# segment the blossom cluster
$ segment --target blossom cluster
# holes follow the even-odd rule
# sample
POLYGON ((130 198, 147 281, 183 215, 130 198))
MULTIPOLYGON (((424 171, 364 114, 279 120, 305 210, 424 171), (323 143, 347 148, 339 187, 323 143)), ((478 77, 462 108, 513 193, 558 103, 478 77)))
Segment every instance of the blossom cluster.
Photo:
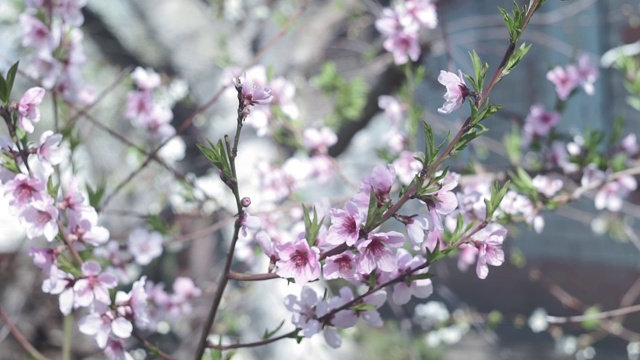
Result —
POLYGON ((592 95, 594 94, 594 84, 599 76, 598 70, 590 61, 588 55, 582 55, 579 59, 577 64, 570 64, 565 67, 557 66, 548 72, 546 78, 554 84, 558 98, 563 101, 567 100, 575 88, 581 86, 587 94, 592 95))
MULTIPOLYGON (((45 238, 50 245, 46 247, 32 246, 29 251, 34 263, 46 275, 41 291, 58 297, 60 311, 66 315, 77 309, 85 308, 89 312, 79 322, 79 331, 95 338, 97 344, 111 358, 122 358, 126 353, 123 341, 131 336, 134 324, 142 330, 151 324, 166 320, 175 321, 191 311, 190 301, 202 293, 189 278, 179 278, 174 282, 172 295, 167 294, 159 284, 155 286, 142 277, 134 282, 129 292, 118 290, 117 286, 131 283, 130 263, 146 266, 163 252, 163 236, 140 228, 131 232, 125 256, 116 240, 110 240, 110 231, 99 224, 98 212, 87 200, 81 189, 82 180, 72 176, 60 187, 61 177, 55 174, 55 168, 64 165, 68 150, 63 141, 63 135, 47 130, 40 135, 39 142, 15 141, 5 136, 0 136, 0 181, 2 196, 7 199, 9 211, 19 219, 29 239, 45 238), (103 271, 100 259, 107 259, 108 268, 103 271), (160 310, 150 314, 155 308, 160 310)), ((46 93, 45 88, 35 87, 27 90, 17 103, 12 103, 2 109, 11 134, 21 130, 26 134, 34 132, 36 124, 40 122, 40 105, 46 93)))
POLYGON ((158 88, 161 84, 161 79, 159 74, 152 70, 146 70, 138 66, 132 73, 131 77, 138 89, 130 91, 127 97, 127 104, 124 116, 136 127, 145 130, 153 142, 161 142, 175 134, 175 130, 170 123, 173 118, 173 113, 167 103, 159 100, 154 94, 154 90, 158 88))
POLYGON ((243 104, 245 111, 251 111, 245 122, 255 128, 258 136, 264 136, 272 133, 272 129, 270 125, 278 113, 291 120, 298 120, 299 113, 299 109, 293 100, 296 92, 294 84, 282 77, 277 77, 273 79, 268 79, 266 67, 260 65, 256 65, 241 73, 239 69, 235 68, 227 69, 226 74, 223 78, 233 78, 242 89, 243 104))
POLYGON ((386 37, 383 45, 384 49, 393 54, 394 61, 396 65, 401 65, 407 63, 410 59, 414 62, 418 60, 421 52, 419 40, 419 32, 421 28, 434 29, 437 27, 437 15, 435 5, 431 0, 406 0, 397 4, 392 8, 384 8, 381 18, 376 21, 375 25, 378 31, 386 37))
POLYGON ((31 51, 28 61, 27 73, 33 78, 39 81, 46 90, 54 90, 61 95, 66 102, 79 105, 86 105, 92 103, 95 97, 91 88, 85 84, 80 69, 87 62, 82 45, 83 33, 80 28, 84 20, 82 9, 86 4, 86 0, 59 0, 53 1, 36 0, 27 2, 25 11, 20 17, 20 23, 23 31, 22 45, 31 51))

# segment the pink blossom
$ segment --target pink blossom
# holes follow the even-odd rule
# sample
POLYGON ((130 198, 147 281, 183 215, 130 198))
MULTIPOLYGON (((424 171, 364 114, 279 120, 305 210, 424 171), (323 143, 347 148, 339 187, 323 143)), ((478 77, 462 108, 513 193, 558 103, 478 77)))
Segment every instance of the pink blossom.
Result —
POLYGON ((173 300, 179 302, 186 302, 191 300, 202 295, 202 290, 196 286, 192 279, 187 277, 177 277, 174 281, 172 287, 173 293, 173 300))
POLYGON ((543 194, 548 198, 553 197, 558 191, 562 189, 563 183, 562 179, 553 179, 547 176, 542 175, 538 175, 532 179, 532 184, 539 192, 543 194))
POLYGON ((152 90, 160 86, 161 80, 160 75, 151 69, 144 69, 140 67, 136 67, 132 73, 131 72, 131 77, 135 83, 138 88, 144 91, 152 90))
MULTIPOLYGON (((408 278, 394 285, 392 298, 395 304, 400 305, 408 303, 412 296, 420 298, 428 298, 433 292, 433 286, 430 279, 419 279, 411 281, 410 274, 408 278)), ((427 272, 428 268, 421 269, 417 271, 412 271, 416 268, 424 264, 427 261, 420 255, 414 257, 407 251, 399 248, 396 254, 397 258, 397 275, 395 272, 393 277, 412 272, 412 274, 423 274, 427 272)))
POLYGON ((461 244, 458 249, 458 261, 457 265, 459 270, 463 272, 467 271, 470 265, 476 262, 477 257, 478 253, 478 248, 471 244, 461 244))
POLYGON ((242 95, 244 108, 255 105, 267 105, 272 101, 273 97, 270 88, 262 85, 260 81, 253 78, 248 78, 245 73, 244 76, 237 78, 237 82, 242 88, 242 95))
MULTIPOLYGON (((333 325, 339 328, 346 329, 355 326, 358 320, 356 313, 350 309, 347 309, 336 312, 331 318, 329 322, 333 325)), ((349 287, 343 286, 339 291, 339 295, 333 297, 329 300, 328 309, 326 310, 334 310, 355 299, 352 291, 349 287)))
POLYGON ((431 0, 407 0, 405 4, 408 14, 410 15, 423 26, 429 29, 434 29, 437 27, 438 21, 436 9, 435 4, 433 4, 431 0))
POLYGON ((390 200, 390 191, 395 182, 396 178, 395 170, 392 165, 382 166, 384 165, 377 165, 372 171, 372 175, 362 180, 359 191, 366 194, 368 199, 371 188, 374 192, 380 206, 390 200))
POLYGON ((46 191, 46 186, 45 182, 39 179, 30 177, 24 174, 18 174, 11 180, 6 182, 4 186, 4 194, 9 200, 9 204, 12 210, 16 213, 21 212, 31 201, 48 202, 52 203, 53 201, 46 191))
POLYGON ((116 338, 109 338, 106 346, 104 349, 105 354, 108 360, 135 360, 126 350, 126 346, 124 340, 116 338))
POLYGON ((317 320, 318 316, 316 312, 316 308, 322 301, 314 290, 306 286, 303 286, 301 292, 300 298, 293 295, 288 295, 285 299, 285 306, 292 314, 291 323, 302 330, 302 335, 308 338, 319 332, 322 326, 320 322, 317 320))
POLYGON ((372 305, 376 308, 374 309, 361 312, 359 315, 362 319, 370 325, 376 327, 382 327, 384 324, 382 319, 379 313, 376 309, 380 308, 387 300, 387 294, 385 290, 380 290, 365 297, 363 301, 367 304, 372 305))
POLYGON ((549 112, 545 110, 544 106, 540 104, 531 106, 529 114, 525 119, 524 132, 529 136, 547 136, 550 132, 559 122, 561 118, 559 113, 552 111, 549 112))
POLYGON ((296 90, 295 85, 291 82, 281 77, 278 77, 269 83, 273 97, 272 103, 278 105, 283 113, 291 119, 297 119, 299 116, 299 110, 294 101, 294 98, 296 90))
POLYGON ((367 274, 377 268, 385 272, 389 272, 395 270, 397 265, 397 261, 393 251, 389 248, 400 248, 404 243, 404 236, 400 233, 391 230, 391 232, 371 234, 365 239, 358 241, 356 246, 361 255, 358 262, 358 270, 360 273, 367 274))
POLYGON ((633 176, 629 175, 624 175, 618 177, 614 180, 605 184, 597 193, 595 197, 595 206, 597 210, 607 209, 614 212, 621 210, 625 197, 637 188, 637 182, 633 176))
POLYGON ((42 133, 40 137, 39 145, 37 149, 37 154, 38 158, 41 162, 46 163, 50 165, 57 165, 62 163, 64 155, 62 151, 59 147, 62 140, 62 134, 53 133, 50 129, 42 133))
POLYGON ((567 100, 571 93, 580 82, 580 76, 576 67, 572 65, 568 65, 566 69, 558 66, 548 72, 546 76, 548 80, 552 82, 555 86, 556 92, 559 99, 563 101, 567 100))
POLYGON ((78 182, 76 178, 72 178, 67 187, 64 198, 58 203, 58 206, 67 211, 70 222, 77 224, 82 223, 84 219, 89 220, 91 224, 96 224, 98 217, 96 210, 88 204, 85 204, 85 199, 78 187, 78 182))
POLYGON ((150 113, 154 106, 152 93, 149 91, 132 91, 127 96, 127 102, 125 114, 124 115, 126 119, 139 121, 137 119, 150 113))
POLYGON ((477 275, 480 279, 485 279, 489 273, 488 265, 495 266, 501 266, 505 259, 504 253, 501 247, 507 232, 505 228, 496 224, 491 224, 480 231, 473 236, 473 243, 478 250, 477 265, 476 269, 477 275))
POLYGON ((34 16, 25 13, 21 14, 19 19, 24 35, 23 35, 21 44, 25 47, 30 47, 41 50, 50 51, 56 47, 59 40, 59 36, 54 35, 47 26, 34 16))
POLYGON ((69 216, 69 220, 68 235, 70 240, 78 250, 85 250, 85 244, 89 244, 95 246, 99 246, 104 244, 109 240, 110 234, 109 230, 103 227, 97 225, 97 213, 86 212, 84 213, 79 213, 83 216, 69 216))
POLYGON ((26 228, 26 234, 31 239, 44 235, 46 239, 50 242, 58 235, 58 227, 57 223, 58 217, 58 209, 49 201, 33 201, 21 212, 20 216, 26 228))
POLYGON ((55 15, 60 17, 63 21, 65 23, 72 26, 80 26, 84 22, 84 18, 81 10, 86 4, 86 0, 61 0, 56 2, 53 11, 55 15))
POLYGON ((454 73, 441 70, 437 80, 446 87, 446 92, 444 96, 445 102, 442 107, 437 111, 444 114, 448 114, 460 107, 465 100, 471 93, 467 87, 464 78, 463 73, 459 70, 457 75, 454 73))
POLYGON ((302 144, 305 148, 311 151, 320 153, 325 154, 328 152, 328 148, 335 144, 337 141, 337 136, 330 128, 326 127, 322 127, 321 129, 311 128, 306 128, 303 133, 303 137, 302 144))
POLYGON ((27 71, 31 77, 41 79, 42 86, 46 89, 52 89, 56 84, 62 72, 62 64, 48 52, 37 52, 29 57, 29 67, 27 71))
MULTIPOLYGON (((145 288, 146 276, 144 276, 132 284, 130 292, 126 293, 122 291, 118 291, 115 297, 114 304, 116 307, 116 314, 130 321, 134 321, 138 327, 145 328, 149 323, 149 316, 147 310, 147 305, 148 297, 145 288)), ((187 299, 188 295, 183 298, 187 299)))
POLYGON ((629 157, 633 157, 637 155, 640 150, 639 146, 638 146, 636 134, 631 133, 624 137, 620 142, 618 147, 622 152, 626 153, 629 157))
POLYGON ((414 248, 420 248, 425 239, 427 232, 431 229, 431 225, 429 221, 425 216, 421 215, 415 215, 408 217, 403 221, 406 227, 407 234, 414 248))
POLYGON ((405 8, 398 5, 395 9, 387 8, 383 9, 382 17, 376 20, 375 25, 376 29, 382 34, 388 37, 391 37, 401 32, 415 33, 419 30, 419 26, 407 12, 405 8))
POLYGON ((327 243, 334 245, 339 245, 344 243, 348 246, 353 246, 359 238, 360 234, 360 230, 366 216, 364 212, 367 209, 362 209, 353 202, 350 201, 345 204, 345 209, 330 209, 331 224, 326 239, 327 243))
POLYGON ((296 283, 303 285, 312 280, 317 279, 320 275, 319 250, 315 247, 309 247, 309 245, 304 237, 299 237, 295 241, 282 244, 277 248, 279 256, 279 259, 276 264, 277 268, 276 273, 280 276, 286 278, 294 278, 296 283))
POLYGON ((101 273, 101 268, 99 264, 93 261, 86 261, 81 268, 83 277, 76 281, 73 288, 75 292, 75 303, 81 307, 86 307, 92 305, 95 301, 105 305, 111 305, 111 299, 109 295, 109 290, 117 286, 117 278, 113 275, 109 273, 101 273))
POLYGON ((66 315, 70 314, 73 308, 79 307, 75 301, 75 292, 73 288, 75 283, 73 275, 58 269, 55 275, 51 274, 50 278, 44 280, 42 287, 43 292, 55 295, 59 295, 59 308, 62 314, 66 315))
POLYGON ((134 257, 137 264, 144 266, 147 265, 154 259, 160 256, 163 250, 163 238, 161 233, 155 231, 149 232, 142 228, 135 228, 130 234, 128 240, 128 249, 134 257))
POLYGON ((167 139, 175 134, 175 128, 170 123, 173 118, 173 113, 167 106, 156 104, 153 105, 149 113, 141 115, 137 122, 146 130, 148 131, 152 139, 159 141, 167 139))
POLYGON ((421 52, 420 45, 418 41, 418 36, 414 33, 399 32, 384 40, 383 45, 384 49, 392 53, 396 65, 406 64, 410 59, 414 62, 418 60, 421 52))
POLYGON ((357 261, 356 255, 351 252, 344 252, 344 253, 327 257, 323 269, 323 276, 325 280, 341 278, 351 281, 356 281, 356 274, 355 274, 357 266, 356 259, 357 261))
POLYGON ((458 200, 456 195, 452 191, 458 184, 459 175, 450 171, 438 184, 439 188, 433 192, 422 198, 421 200, 425 202, 429 211, 429 217, 434 229, 440 230, 443 229, 441 215, 447 215, 454 211, 458 206, 458 200))
POLYGON ((129 338, 133 330, 133 326, 130 321, 122 317, 116 317, 110 312, 108 311, 103 314, 92 313, 80 319, 79 324, 78 324, 80 332, 87 335, 94 336, 97 344, 101 348, 105 348, 112 332, 117 338, 129 338))
POLYGON ((55 287, 57 279, 58 273, 57 259, 59 255, 59 250, 52 248, 47 248, 31 247, 28 252, 28 255, 32 257, 35 265, 37 266, 48 276, 52 286, 55 287))
POLYGON ((412 152, 406 151, 402 151, 399 156, 393 163, 394 168, 397 176, 401 183, 405 185, 409 185, 413 180, 415 176, 423 167, 421 162, 415 158, 417 154, 412 152))
POLYGON ((594 95, 594 82, 598 79, 599 75, 598 69, 591 63, 587 55, 582 55, 578 61, 577 71, 579 76, 579 80, 580 84, 588 95, 594 95))
POLYGON ((378 97, 378 106, 384 110, 385 115, 390 122, 392 126, 399 125, 402 121, 403 117, 403 113, 402 106, 398 100, 395 97, 387 95, 382 95, 378 97))
POLYGON ((38 107, 41 103, 45 94, 45 89, 38 87, 34 87, 27 90, 18 103, 18 115, 19 113, 18 124, 26 133, 32 133, 34 129, 33 123, 36 123, 40 121, 40 112, 38 107))

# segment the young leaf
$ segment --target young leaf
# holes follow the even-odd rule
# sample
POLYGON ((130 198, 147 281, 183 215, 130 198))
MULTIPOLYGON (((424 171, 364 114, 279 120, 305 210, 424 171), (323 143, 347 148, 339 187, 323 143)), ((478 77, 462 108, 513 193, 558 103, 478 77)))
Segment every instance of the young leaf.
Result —
POLYGON ((274 330, 270 331, 269 332, 266 328, 262 338, 263 339, 268 339, 270 338, 281 329, 285 322, 285 320, 282 320, 282 321, 274 330))
POLYGON ((18 62, 14 63, 8 71, 7 73, 6 80, 6 94, 7 102, 10 101, 11 94, 16 76, 19 64, 19 60, 18 62))
POLYGON ((7 85, 5 78, 0 73, 0 100, 5 107, 8 104, 10 99, 9 98, 8 94, 7 85))

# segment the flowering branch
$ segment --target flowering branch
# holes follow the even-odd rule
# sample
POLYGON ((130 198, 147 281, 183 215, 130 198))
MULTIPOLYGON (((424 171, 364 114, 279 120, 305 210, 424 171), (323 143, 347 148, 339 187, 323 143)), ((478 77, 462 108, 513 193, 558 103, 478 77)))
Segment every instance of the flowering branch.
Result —
POLYGON ((243 84, 238 82, 236 89, 238 97, 237 124, 233 147, 229 146, 229 138, 225 134, 225 140, 227 148, 227 156, 229 163, 232 179, 226 179, 225 183, 229 186, 235 197, 238 212, 234 225, 234 230, 230 245, 227 252, 225 264, 221 274, 214 294, 213 301, 202 332, 200 338, 194 359, 199 360, 201 359, 207 346, 207 339, 210 330, 213 325, 224 291, 228 282, 231 265, 233 261, 235 248, 237 243, 244 216, 244 211, 239 192, 235 162, 241 132, 244 120, 249 113, 249 106, 252 104, 247 104, 243 96, 243 84))

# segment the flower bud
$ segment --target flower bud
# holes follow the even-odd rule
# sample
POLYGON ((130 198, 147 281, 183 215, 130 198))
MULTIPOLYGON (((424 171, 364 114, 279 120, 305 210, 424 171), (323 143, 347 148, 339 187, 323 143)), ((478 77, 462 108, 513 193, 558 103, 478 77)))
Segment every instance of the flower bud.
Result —
POLYGON ((241 200, 241 206, 245 208, 250 206, 251 204, 251 199, 248 197, 243 197, 241 200))

